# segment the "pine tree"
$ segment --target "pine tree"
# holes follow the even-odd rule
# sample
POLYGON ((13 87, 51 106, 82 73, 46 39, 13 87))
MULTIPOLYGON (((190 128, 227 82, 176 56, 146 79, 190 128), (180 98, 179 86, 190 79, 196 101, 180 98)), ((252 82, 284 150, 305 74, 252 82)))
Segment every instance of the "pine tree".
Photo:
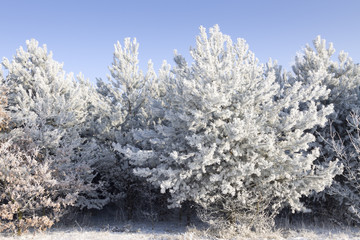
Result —
MULTIPOLYGON (((114 153, 104 161, 98 163, 97 168, 102 180, 107 183, 108 192, 111 196, 112 201, 125 207, 129 218, 133 218, 136 208, 141 208, 140 205, 135 206, 134 199, 146 199, 144 194, 153 191, 149 185, 138 179, 132 172, 132 168, 129 164, 129 160, 122 154, 117 152, 113 152, 113 144, 124 146, 129 143, 136 145, 138 141, 132 137, 132 129, 141 129, 151 122, 151 116, 148 111, 148 103, 150 98, 156 98, 156 96, 163 93, 162 85, 154 71, 152 62, 148 61, 148 70, 145 75, 139 68, 138 51, 139 45, 135 39, 126 38, 123 47, 119 42, 115 45, 115 49, 112 64, 109 68, 111 74, 108 78, 108 84, 100 79, 97 84, 99 93, 106 103, 106 108, 101 117, 104 124, 103 130, 99 134, 103 140, 108 151, 114 153)), ((165 63, 159 75, 168 69, 165 63)))
POLYGON ((329 116, 328 124, 324 127, 318 126, 311 130, 317 133, 317 146, 321 147, 322 155, 318 160, 324 162, 329 162, 338 157, 344 166, 344 172, 336 178, 333 185, 322 193, 314 197, 315 203, 322 202, 327 207, 329 212, 335 217, 351 219, 360 222, 359 214, 360 208, 358 202, 359 198, 359 194, 358 190, 359 182, 355 176, 358 174, 359 165, 358 154, 356 148, 358 142, 355 141, 358 129, 356 122, 360 98, 360 68, 359 64, 355 64, 348 54, 341 50, 338 56, 338 61, 331 60, 335 50, 331 42, 327 48, 325 40, 319 36, 313 41, 314 49, 307 45, 303 53, 297 56, 293 70, 295 74, 295 78, 305 84, 312 84, 325 87, 329 90, 328 98, 316 100, 318 105, 329 106, 331 103, 334 107, 334 113, 329 116), (315 74, 320 77, 314 78, 315 74))
POLYGON ((315 136, 307 131, 318 125, 323 127, 327 121, 326 116, 332 112, 332 106, 318 107, 314 99, 326 98, 328 91, 323 87, 297 82, 290 84, 286 78, 281 78, 276 73, 277 69, 269 64, 269 69, 265 71, 264 66, 260 65, 244 40, 239 38, 234 44, 230 37, 221 33, 219 27, 215 26, 207 34, 205 28, 200 27, 200 34, 196 40, 196 49, 190 49, 194 62, 190 67, 181 55, 175 55, 176 67, 172 70, 174 75, 167 81, 166 92, 160 104, 151 104, 153 119, 158 119, 155 125, 134 132, 135 139, 142 143, 141 148, 130 143, 125 147, 118 144, 114 146, 116 150, 130 157, 132 165, 136 166, 134 173, 161 189, 161 193, 170 193, 169 207, 179 207, 184 201, 192 201, 209 210, 214 209, 219 219, 222 215, 229 222, 245 221, 244 215, 249 212, 253 217, 262 213, 276 214, 277 210, 287 204, 294 210, 307 211, 299 200, 313 191, 320 191, 330 184, 335 174, 340 172, 336 162, 330 162, 328 166, 314 165, 314 161, 319 155, 319 148, 310 148, 309 144, 315 141, 315 136))
MULTIPOLYGON (((327 48, 325 40, 319 36, 313 41, 314 49, 307 45, 303 54, 299 54, 296 58, 294 66, 292 67, 296 80, 303 82, 305 84, 312 84, 326 87, 329 91, 328 97, 318 100, 319 104, 326 106, 333 105, 335 111, 328 117, 333 126, 338 132, 345 133, 347 129, 347 119, 350 113, 358 109, 360 79, 359 75, 360 67, 352 61, 348 54, 343 51, 341 51, 338 57, 338 62, 331 60, 335 50, 331 42, 327 48)), ((330 132, 327 124, 327 127, 316 130, 321 132, 319 132, 322 138, 329 139, 330 132)), ((330 160, 333 156, 329 147, 323 146, 324 155, 330 160)), ((321 143, 321 139, 317 140, 321 143)))

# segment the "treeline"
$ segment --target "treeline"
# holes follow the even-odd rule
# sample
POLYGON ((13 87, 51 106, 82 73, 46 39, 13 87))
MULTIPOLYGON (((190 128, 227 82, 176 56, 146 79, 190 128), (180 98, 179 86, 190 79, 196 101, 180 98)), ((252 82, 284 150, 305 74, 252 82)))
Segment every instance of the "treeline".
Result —
POLYGON ((150 60, 146 73, 138 68, 138 42, 126 38, 123 45, 116 43, 108 81, 97 80, 97 86, 93 86, 81 75, 66 74, 61 64, 53 60, 51 52, 34 40, 26 41, 26 49, 19 48, 12 60, 3 59, 2 64, 6 74, 1 73, 0 194, 0 230, 20 233, 29 228, 47 229, 72 209, 101 209, 113 203, 132 219, 140 210, 155 216, 182 206, 196 206, 200 218, 219 230, 226 228, 261 230, 273 227, 275 218, 283 208, 306 212, 326 211, 334 218, 357 224, 360 220, 359 178, 360 118, 358 114, 360 103, 360 68, 345 52, 340 52, 337 61, 332 60, 335 49, 318 36, 313 42, 315 47, 306 46, 302 54, 297 56, 291 72, 287 72, 274 61, 261 65, 242 38, 233 43, 231 37, 221 33, 217 25, 207 32, 202 26, 196 40, 196 47, 189 50, 194 62, 189 65, 182 56, 175 52, 173 68, 166 61, 156 73, 150 60))

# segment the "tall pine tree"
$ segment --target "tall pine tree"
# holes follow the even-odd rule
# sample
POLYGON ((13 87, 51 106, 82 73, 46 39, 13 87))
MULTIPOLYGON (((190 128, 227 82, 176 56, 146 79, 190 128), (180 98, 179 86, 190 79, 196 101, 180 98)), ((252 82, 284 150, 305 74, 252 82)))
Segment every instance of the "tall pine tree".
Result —
POLYGON ((328 97, 315 100, 318 106, 334 105, 334 113, 328 116, 329 120, 326 126, 317 126, 311 130, 317 134, 317 141, 316 145, 321 148, 321 156, 318 160, 321 162, 329 162, 336 158, 340 160, 344 166, 344 173, 336 177, 332 186, 326 189, 323 193, 316 195, 314 199, 317 205, 320 201, 322 206, 326 206, 327 210, 336 218, 360 221, 360 210, 359 201, 360 197, 359 188, 359 182, 356 176, 359 174, 359 162, 357 148, 358 121, 357 121, 360 108, 360 65, 355 63, 343 50, 338 54, 338 61, 332 59, 335 52, 332 42, 327 46, 326 41, 319 36, 313 42, 314 48, 307 45, 303 53, 297 56, 293 69, 295 80, 301 82, 305 85, 312 84, 321 87, 326 87, 329 91, 328 97))
POLYGON ((253 217, 262 213, 274 213, 287 203, 295 210, 306 210, 300 200, 301 196, 308 195, 313 191, 320 191, 332 183, 332 179, 339 169, 334 161, 327 166, 314 165, 314 161, 319 155, 319 148, 310 149, 309 144, 315 141, 315 136, 307 131, 317 125, 324 126, 327 120, 326 116, 332 113, 332 106, 318 107, 314 99, 324 98, 329 94, 326 88, 313 85, 304 86, 299 81, 291 85, 287 79, 277 78, 276 69, 264 70, 243 39, 239 39, 234 44, 230 37, 221 33, 219 27, 215 26, 207 34, 205 28, 200 27, 200 34, 196 40, 196 49, 190 49, 194 62, 190 67, 180 55, 175 56, 176 66, 173 71, 174 76, 167 81, 166 92, 161 104, 153 104, 153 113, 158 120, 156 124, 144 130, 134 131, 135 140, 144 143, 141 148, 129 143, 126 147, 116 144, 115 149, 129 157, 132 165, 136 166, 135 174, 160 188, 162 193, 170 193, 169 207, 179 207, 184 201, 192 201, 200 205, 205 209, 213 209, 233 222, 244 220, 243 214, 250 212, 253 217))
POLYGON ((99 134, 112 156, 108 157, 106 161, 99 162, 97 166, 100 177, 107 185, 108 192, 111 196, 112 201, 117 203, 126 209, 129 218, 134 218, 135 211, 147 206, 135 205, 134 198, 147 205, 150 198, 147 194, 157 195, 153 191, 151 185, 141 180, 133 174, 133 168, 130 166, 128 158, 119 152, 113 152, 113 144, 124 146, 129 143, 135 145, 139 144, 132 134, 132 129, 142 129, 153 122, 148 105, 151 98, 155 99, 164 92, 163 85, 161 80, 163 75, 166 75, 169 68, 165 63, 159 73, 159 77, 157 77, 153 69, 153 65, 151 61, 148 62, 148 70, 145 75, 139 68, 138 51, 139 45, 135 39, 126 38, 123 46, 118 42, 115 46, 112 65, 109 68, 111 75, 108 76, 108 82, 98 80, 98 91, 106 103, 107 108, 101 116, 103 125, 103 130, 99 134))

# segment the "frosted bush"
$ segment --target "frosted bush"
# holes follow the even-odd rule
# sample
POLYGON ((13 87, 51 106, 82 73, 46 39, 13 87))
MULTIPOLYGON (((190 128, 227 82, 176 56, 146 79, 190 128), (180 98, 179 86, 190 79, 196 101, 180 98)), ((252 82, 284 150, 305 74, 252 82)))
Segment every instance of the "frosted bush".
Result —
POLYGON ((73 205, 77 198, 77 193, 69 193, 65 195, 61 192, 55 191, 61 186, 54 176, 54 172, 49 165, 52 159, 42 159, 38 150, 30 140, 20 140, 18 138, 16 143, 10 140, 1 142, 0 147, 0 152, 1 156, 0 161, 0 232, 5 231, 11 231, 19 234, 24 232, 29 228, 44 230, 51 227, 66 212, 63 210, 66 206, 73 205), (30 147, 33 149, 25 149, 30 147))
POLYGON ((51 227, 59 218, 64 213, 63 208, 69 205, 73 205, 76 198, 76 193, 63 195, 54 191, 59 186, 59 182, 53 177, 53 172, 49 167, 50 158, 44 158, 40 155, 37 146, 29 139, 25 138, 14 141, 11 139, 7 139, 8 124, 9 118, 7 112, 3 110, 7 105, 5 93, 4 90, 1 94, 0 111, 1 122, 0 161, 0 232, 7 231, 22 233, 29 228, 45 229, 51 227))

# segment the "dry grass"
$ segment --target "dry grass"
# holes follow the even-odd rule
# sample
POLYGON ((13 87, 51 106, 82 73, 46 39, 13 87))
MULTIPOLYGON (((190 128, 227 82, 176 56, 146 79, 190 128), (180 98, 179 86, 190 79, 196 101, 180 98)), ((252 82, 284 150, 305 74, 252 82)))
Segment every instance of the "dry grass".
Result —
POLYGON ((28 233, 21 236, 7 235, 0 235, 1 240, 61 240, 119 240, 117 239, 126 240, 204 240, 223 240, 227 239, 238 240, 248 240, 252 239, 261 240, 350 240, 360 239, 359 229, 353 228, 334 228, 330 227, 318 228, 304 227, 306 228, 280 229, 272 232, 262 233, 257 233, 249 231, 240 233, 236 235, 218 237, 214 237, 208 230, 200 230, 199 228, 191 227, 187 228, 182 224, 174 222, 158 222, 153 227, 151 223, 131 223, 126 223, 110 224, 101 226, 85 227, 78 225, 71 227, 54 228, 44 232, 28 233))

